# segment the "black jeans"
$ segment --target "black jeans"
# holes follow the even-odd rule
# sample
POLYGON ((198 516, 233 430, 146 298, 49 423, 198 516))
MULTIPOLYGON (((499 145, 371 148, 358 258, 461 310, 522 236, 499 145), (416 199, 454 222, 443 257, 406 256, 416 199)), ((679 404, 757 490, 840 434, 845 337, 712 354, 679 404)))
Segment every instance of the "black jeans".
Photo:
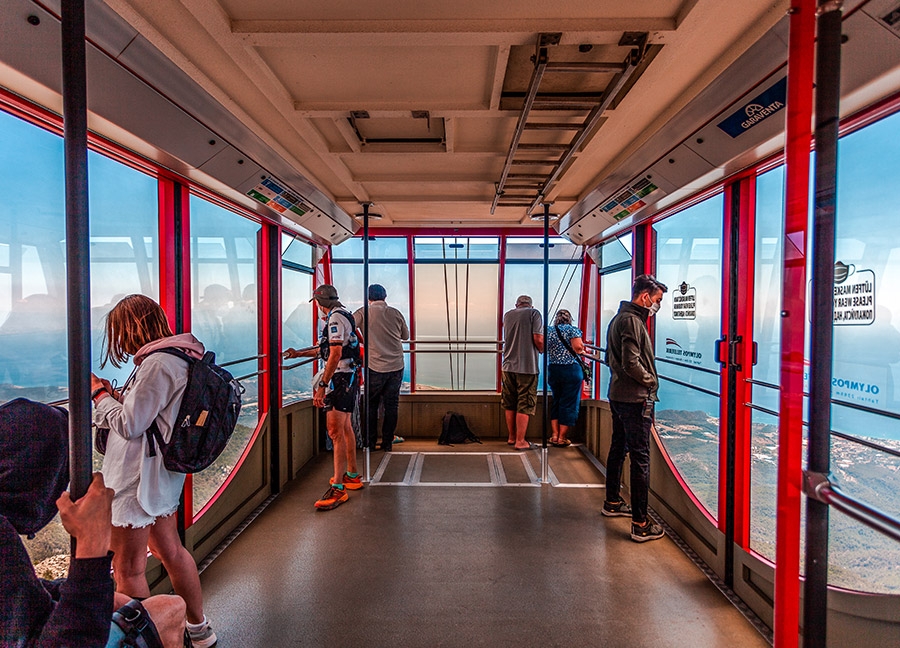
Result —
POLYGON ((620 493, 621 475, 626 453, 630 455, 630 480, 632 519, 634 523, 643 524, 647 519, 648 494, 649 486, 649 447, 652 418, 652 408, 646 413, 644 401, 637 403, 610 401, 613 419, 613 428, 611 444, 607 460, 606 499, 612 503, 621 499, 620 493))
POLYGON ((382 433, 382 447, 390 450, 398 421, 399 395, 404 369, 395 371, 383 373, 370 370, 369 382, 366 388, 369 394, 368 401, 369 412, 367 414, 367 444, 370 449, 374 449, 378 438, 378 415, 380 404, 384 404, 384 413, 382 433))

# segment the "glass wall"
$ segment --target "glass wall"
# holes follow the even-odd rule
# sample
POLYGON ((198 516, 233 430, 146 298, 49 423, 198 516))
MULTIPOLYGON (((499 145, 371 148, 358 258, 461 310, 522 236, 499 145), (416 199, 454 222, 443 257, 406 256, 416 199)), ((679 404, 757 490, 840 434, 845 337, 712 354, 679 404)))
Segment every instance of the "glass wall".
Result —
POLYGON ((628 233, 600 246, 599 255, 600 287, 600 312, 595 344, 600 348, 599 352, 604 359, 599 372, 599 394, 601 398, 607 398, 611 372, 605 362, 605 353, 609 323, 618 311, 620 302, 631 300, 632 276, 632 234, 628 233))
POLYGON ((718 499, 719 416, 719 367, 714 358, 715 341, 721 337, 721 296, 723 196, 718 194, 654 225, 656 240, 656 277, 669 288, 655 319, 655 344, 660 385, 656 419, 657 430, 667 453, 692 492, 713 517, 717 517, 718 499))
MULTIPOLYGON (((386 303, 400 311, 409 323, 409 270, 407 248, 407 239, 403 237, 370 237, 369 246, 369 284, 381 284, 387 292, 386 303)), ((344 305, 352 312, 363 308, 367 293, 364 285, 363 256, 363 240, 359 238, 352 238, 333 248, 332 280, 344 305)), ((406 360, 401 392, 406 393, 410 392, 410 361, 406 360)))
MULTIPOLYGON (((301 349, 316 345, 316 334, 314 326, 314 305, 309 301, 312 295, 314 275, 313 246, 288 235, 282 235, 282 348, 301 349)), ((282 383, 283 404, 306 398, 312 398, 312 381, 314 364, 306 359, 293 359, 283 362, 282 383)))
POLYGON ((211 466, 194 477, 194 515, 209 501, 233 469, 256 428, 259 417, 258 397, 259 377, 259 322, 257 304, 258 261, 257 256, 259 224, 192 194, 190 204, 192 314, 192 332, 208 349, 215 352, 217 363, 225 365, 244 387, 241 411, 237 426, 225 450, 211 466))

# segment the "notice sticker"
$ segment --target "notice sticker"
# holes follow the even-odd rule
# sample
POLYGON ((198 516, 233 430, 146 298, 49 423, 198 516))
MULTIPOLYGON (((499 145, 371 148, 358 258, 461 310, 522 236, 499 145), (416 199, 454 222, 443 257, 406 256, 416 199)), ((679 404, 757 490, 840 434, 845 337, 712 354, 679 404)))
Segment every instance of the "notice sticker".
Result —
POLYGON ((678 288, 673 296, 673 320, 696 320, 696 309, 697 301, 696 288, 691 286, 684 281, 678 288))
POLYGON ((833 291, 834 303, 833 323, 837 326, 858 325, 871 325, 875 319, 875 272, 869 269, 859 270, 852 264, 845 264, 839 261, 835 265, 835 274, 833 291))

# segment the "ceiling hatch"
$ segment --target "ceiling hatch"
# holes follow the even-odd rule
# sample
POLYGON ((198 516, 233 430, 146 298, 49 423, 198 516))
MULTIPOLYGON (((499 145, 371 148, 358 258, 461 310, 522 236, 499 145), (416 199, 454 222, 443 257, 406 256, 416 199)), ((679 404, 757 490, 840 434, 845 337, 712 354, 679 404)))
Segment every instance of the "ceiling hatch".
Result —
POLYGON ((394 116, 386 117, 372 116, 366 111, 353 111, 348 118, 349 122, 359 141, 360 146, 374 149, 395 148, 399 145, 405 150, 428 151, 445 151, 446 147, 444 118, 433 118, 428 111, 411 111, 408 116, 394 116))

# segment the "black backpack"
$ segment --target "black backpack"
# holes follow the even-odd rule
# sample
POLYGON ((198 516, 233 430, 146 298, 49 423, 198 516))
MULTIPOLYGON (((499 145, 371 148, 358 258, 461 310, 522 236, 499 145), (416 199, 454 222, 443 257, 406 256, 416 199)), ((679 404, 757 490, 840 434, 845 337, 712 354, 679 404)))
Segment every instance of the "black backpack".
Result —
POLYGON ((450 445, 462 443, 475 442, 481 444, 480 440, 471 430, 467 424, 463 415, 455 412, 447 412, 444 416, 442 422, 442 431, 438 441, 439 445, 450 445))
POLYGON ((188 380, 169 443, 165 442, 155 420, 146 432, 149 446, 149 456, 156 456, 158 445, 162 453, 166 470, 182 473, 195 473, 204 469, 214 462, 224 449, 236 425, 241 406, 241 395, 243 388, 233 377, 231 373, 215 364, 215 352, 207 351, 201 360, 197 360, 174 348, 164 348, 153 352, 166 353, 185 360, 188 364, 188 380))
POLYGON ((351 358, 351 367, 355 368, 363 365, 362 352, 357 334, 357 328, 355 320, 353 316, 345 310, 335 309, 329 315, 319 342, 319 351, 320 359, 327 362, 330 354, 330 345, 327 328, 328 328, 332 314, 338 313, 345 317, 349 322, 352 331, 347 344, 342 347, 341 360, 351 358))

